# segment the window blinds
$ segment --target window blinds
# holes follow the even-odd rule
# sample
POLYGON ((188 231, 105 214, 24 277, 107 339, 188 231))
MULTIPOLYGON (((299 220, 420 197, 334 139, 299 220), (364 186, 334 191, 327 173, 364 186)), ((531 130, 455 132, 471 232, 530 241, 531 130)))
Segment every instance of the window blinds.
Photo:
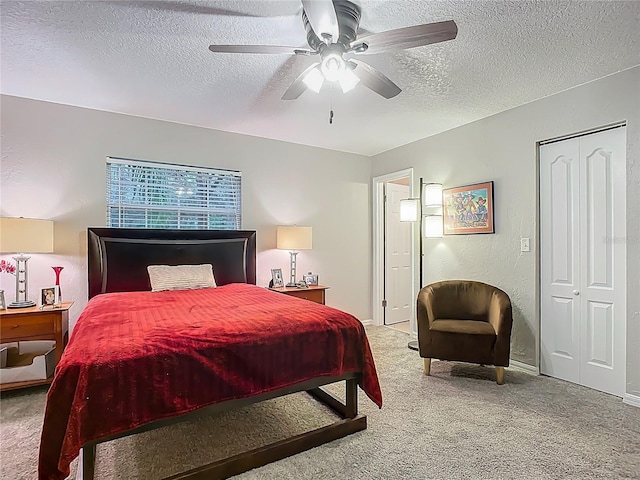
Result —
POLYGON ((134 228, 191 229, 241 229, 241 172, 233 171, 112 158, 107 158, 107 225, 111 227, 134 228))

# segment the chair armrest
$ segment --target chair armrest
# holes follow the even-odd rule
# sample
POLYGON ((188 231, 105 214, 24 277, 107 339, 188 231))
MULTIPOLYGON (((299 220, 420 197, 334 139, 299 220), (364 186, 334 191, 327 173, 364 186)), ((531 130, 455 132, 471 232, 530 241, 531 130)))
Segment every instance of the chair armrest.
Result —
POLYGON ((493 293, 489 308, 489 322, 493 327, 497 335, 496 343, 494 349, 496 365, 508 366, 509 362, 510 344, 510 339, 513 319, 512 316, 512 306, 509 298, 507 294, 501 290, 497 289, 493 293))
POLYGON ((430 328, 433 322, 436 318, 434 312, 434 293, 432 287, 426 286, 421 289, 418 295, 417 302, 417 319, 418 341, 421 351, 422 349, 420 345, 430 343, 430 328))

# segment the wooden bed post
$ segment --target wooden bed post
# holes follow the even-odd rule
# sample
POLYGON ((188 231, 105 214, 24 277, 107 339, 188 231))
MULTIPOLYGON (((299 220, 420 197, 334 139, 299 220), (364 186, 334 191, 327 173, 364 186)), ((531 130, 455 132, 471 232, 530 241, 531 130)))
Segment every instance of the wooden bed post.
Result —
POLYGON ((355 379, 347 379, 346 382, 346 390, 345 394, 346 402, 345 418, 355 418, 358 413, 358 403, 357 380, 355 379))
POLYGON ((97 443, 86 443, 81 450, 81 454, 76 473, 76 480, 94 480, 96 449, 97 443))

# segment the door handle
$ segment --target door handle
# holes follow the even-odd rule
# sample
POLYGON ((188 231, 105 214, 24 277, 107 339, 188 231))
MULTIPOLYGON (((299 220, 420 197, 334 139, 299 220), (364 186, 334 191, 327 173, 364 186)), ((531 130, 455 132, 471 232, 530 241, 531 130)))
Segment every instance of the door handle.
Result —
POLYGON ((580 293, 578 290, 573 290, 573 295, 578 296, 580 293))

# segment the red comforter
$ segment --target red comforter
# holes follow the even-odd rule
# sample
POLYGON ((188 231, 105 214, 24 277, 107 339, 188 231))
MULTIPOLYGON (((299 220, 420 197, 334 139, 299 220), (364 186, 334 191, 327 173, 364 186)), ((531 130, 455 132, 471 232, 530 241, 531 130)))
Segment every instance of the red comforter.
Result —
POLYGON ((227 400, 249 397, 318 377, 339 375, 349 372, 362 372, 360 387, 381 408, 382 398, 374 363, 362 324, 354 317, 342 311, 247 284, 231 284, 217 288, 185 291, 119 293, 99 295, 90 301, 78 320, 69 343, 57 368, 54 380, 48 393, 39 456, 39 479, 64 479, 69 473, 69 466, 83 444, 138 427, 151 421, 174 416, 227 400))

